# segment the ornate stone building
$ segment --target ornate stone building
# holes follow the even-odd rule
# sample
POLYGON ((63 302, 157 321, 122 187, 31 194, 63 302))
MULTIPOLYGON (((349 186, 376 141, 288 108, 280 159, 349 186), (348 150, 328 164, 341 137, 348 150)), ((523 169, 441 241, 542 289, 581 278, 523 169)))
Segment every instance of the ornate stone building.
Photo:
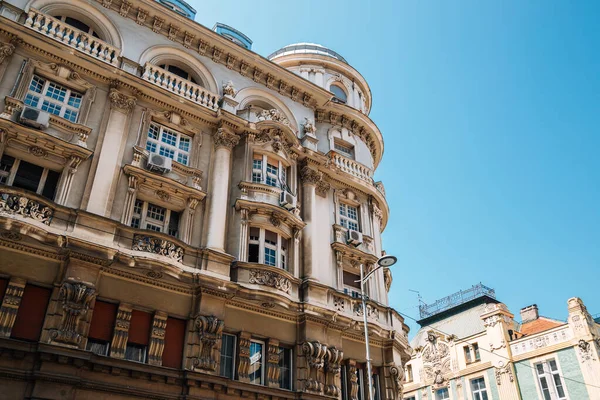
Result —
POLYGON ((480 284, 437 301, 433 304, 420 306, 421 328, 411 342, 413 349, 412 359, 406 364, 404 400, 600 400, 600 325, 591 317, 580 298, 568 299, 568 321, 556 320, 540 316, 536 305, 523 308, 520 313, 521 322, 517 322, 507 307, 496 299, 494 290, 480 284))
POLYGON ((392 273, 380 268, 369 282, 366 311, 361 307, 356 280, 361 264, 369 271, 384 253, 381 238, 389 213, 383 185, 372 178, 383 154, 383 137, 369 115, 372 99, 366 80, 338 54, 319 45, 299 44, 285 47, 265 59, 252 52, 250 39, 223 23, 210 30, 192 21, 196 11, 180 0, 13 0, 0 2, 0 151, 0 398, 55 399, 267 399, 366 398, 367 379, 373 379, 376 399, 402 399, 402 364, 409 359, 408 329, 400 315, 387 305, 392 273), (366 373, 362 313, 367 313, 374 372, 371 378, 366 373))

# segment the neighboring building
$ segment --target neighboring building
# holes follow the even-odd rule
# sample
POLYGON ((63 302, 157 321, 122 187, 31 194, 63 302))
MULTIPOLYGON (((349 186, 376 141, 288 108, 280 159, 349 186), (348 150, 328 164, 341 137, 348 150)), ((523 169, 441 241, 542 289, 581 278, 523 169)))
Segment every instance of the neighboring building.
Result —
POLYGON ((365 79, 338 54, 319 45, 288 46, 267 59, 250 51, 251 40, 221 23, 214 31, 193 22, 194 10, 182 0, 9 0, 0 2, 0 149, 0 398, 75 399, 266 399, 365 398, 367 383, 362 315, 367 312, 376 399, 402 398, 402 364, 410 358, 406 326, 402 317, 387 305, 392 273, 380 268, 367 285, 369 300, 365 311, 357 295, 360 264, 371 270, 384 253, 381 236, 390 215, 383 186, 372 179, 383 153, 383 136, 368 115, 373 100, 365 79))
POLYGON ((494 290, 480 284, 465 291, 461 291, 428 305, 420 305, 421 327, 412 341, 413 352, 412 359, 406 364, 404 400, 566 400, 600 400, 600 355, 599 348, 600 326, 593 320, 580 298, 568 299, 568 322, 550 319, 539 315, 537 304, 521 309, 521 323, 517 323, 506 307, 496 299, 494 290))

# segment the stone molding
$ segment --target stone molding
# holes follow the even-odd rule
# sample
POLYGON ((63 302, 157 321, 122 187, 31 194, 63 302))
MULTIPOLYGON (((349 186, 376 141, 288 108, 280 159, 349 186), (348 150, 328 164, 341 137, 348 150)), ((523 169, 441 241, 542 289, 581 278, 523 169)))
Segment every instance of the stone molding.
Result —
POLYGON ((238 376, 240 382, 249 382, 250 355, 251 334, 243 331, 239 335, 238 339, 239 353, 238 376))
POLYGON ((319 171, 306 165, 300 169, 299 173, 300 178, 304 184, 311 185, 315 185, 319 184, 322 180, 323 176, 322 172, 319 171))
POLYGON ((403 395, 404 388, 403 384, 404 374, 404 369, 400 366, 394 364, 389 367, 389 374, 392 381, 392 385, 394 393, 396 399, 402 399, 403 395))
POLYGON ((308 368, 308 375, 305 380, 303 390, 307 392, 322 393, 324 388, 324 371, 325 361, 327 354, 327 346, 317 341, 308 341, 303 343, 302 348, 302 352, 306 360, 306 364, 308 368))
POLYGON ((266 352, 267 356, 266 364, 267 372, 266 376, 267 378, 267 383, 269 387, 279 387, 280 370, 279 365, 279 341, 276 339, 269 339, 267 346, 266 352))
POLYGON ((343 359, 343 351, 333 346, 328 348, 325 360, 326 384, 324 387, 324 394, 337 398, 341 395, 340 384, 338 379, 341 369, 341 363, 343 359))
POLYGON ((15 47, 12 43, 0 43, 0 64, 1 64, 9 57, 14 53, 15 47))
POLYGON ((51 336, 52 340, 58 342, 76 346, 80 344, 85 334, 80 325, 81 319, 85 317, 91 304, 97 295, 96 290, 93 284, 85 282, 80 282, 74 279, 70 279, 62 283, 59 293, 59 299, 62 304, 62 315, 59 328, 52 331, 51 336))

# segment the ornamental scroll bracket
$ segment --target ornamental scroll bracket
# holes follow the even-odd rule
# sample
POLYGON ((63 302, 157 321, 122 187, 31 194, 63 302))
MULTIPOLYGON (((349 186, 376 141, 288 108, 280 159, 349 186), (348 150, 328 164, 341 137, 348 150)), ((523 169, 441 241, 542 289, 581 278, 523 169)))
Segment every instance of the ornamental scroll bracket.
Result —
POLYGON ((343 351, 332 346, 333 347, 328 348, 327 351, 325 362, 326 380, 326 384, 324 388, 324 392, 326 395, 338 398, 341 393, 340 389, 340 385, 338 381, 338 376, 341 370, 341 364, 343 357, 343 351))
POLYGON ((194 368, 203 370, 212 371, 216 371, 217 362, 214 353, 215 344, 221 339, 222 332, 224 325, 223 321, 214 316, 198 316, 195 321, 195 326, 197 330, 200 341, 200 348, 199 357, 195 358, 193 361, 194 368))
POLYGON ((324 380, 323 371, 325 363, 325 358, 327 354, 327 346, 317 341, 307 341, 302 346, 302 351, 305 357, 306 363, 308 370, 308 375, 306 378, 303 389, 307 392, 321 393, 323 392, 324 380))
POLYGON ((53 341, 78 346, 81 342, 84 335, 80 322, 83 317, 87 314, 90 304, 96 296, 96 288, 90 283, 79 282, 70 278, 62 284, 59 293, 59 299, 62 304, 62 316, 59 328, 52 331, 51 337, 53 341))

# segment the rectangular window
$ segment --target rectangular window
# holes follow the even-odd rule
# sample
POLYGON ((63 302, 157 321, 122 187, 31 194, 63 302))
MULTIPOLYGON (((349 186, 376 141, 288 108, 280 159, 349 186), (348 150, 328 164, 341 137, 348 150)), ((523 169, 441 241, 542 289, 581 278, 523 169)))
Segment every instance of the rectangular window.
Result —
POLYGON ((130 326, 128 334, 128 340, 125 352, 125 359, 138 362, 145 363, 147 360, 147 347, 149 343, 150 332, 152 324, 152 314, 151 314, 137 310, 133 310, 130 322, 130 326))
POLYGON ((186 321, 181 319, 168 317, 165 332, 165 337, 164 348, 162 356, 162 366, 179 369, 182 365, 182 361, 186 329, 186 321))
POLYGON ((249 231, 248 248, 248 262, 254 262, 277 267, 284 269, 288 269, 288 260, 287 256, 288 246, 288 239, 284 238, 276 233, 262 228, 251 227, 249 231))
POLYGON ((276 159, 270 158, 262 154, 254 154, 252 162, 252 183, 262 183, 267 185, 284 189, 289 191, 287 184, 287 167, 281 162, 276 159))
POLYGON ((27 284, 24 289, 23 295, 21 301, 11 333, 11 338, 35 342, 39 340, 49 301, 51 294, 51 290, 49 289, 27 284))
POLYGON ((189 164, 191 144, 191 137, 175 131, 155 123, 151 123, 147 135, 146 150, 152 153, 156 153, 172 159, 179 163, 187 166, 189 164))
POLYGON ((479 378, 471 380, 471 389, 473 397, 473 400, 488 400, 488 397, 484 378, 479 378))
POLYGON ((220 370, 220 375, 232 379, 234 379, 235 366, 236 336, 229 334, 222 334, 221 345, 220 370))
POLYGON ((478 345, 477 343, 473 343, 473 345, 472 345, 475 361, 480 361, 480 354, 479 350, 478 345))
POLYGON ((257 341, 251 341, 250 348, 250 364, 249 373, 250 383, 264 385, 263 361, 264 363, 264 343, 257 341))
POLYGON ((416 400, 415 396, 410 396, 412 397, 408 397, 403 400, 416 400))
POLYGON ((412 382, 413 380, 413 374, 412 365, 406 365, 406 381, 408 382, 412 382))
POLYGON ((478 345, 477 343, 474 343, 464 346, 464 350, 465 358, 467 364, 480 361, 480 354, 479 350, 478 345))
POLYGON ((544 400, 561 400, 566 399, 566 396, 563 382, 558 369, 555 359, 551 359, 534 365, 537 373, 538 381, 544 400))
POLYGON ((77 120, 83 96, 82 94, 44 78, 34 75, 30 83, 28 91, 24 99, 24 103, 29 106, 40 109, 47 112, 64 118, 72 122, 76 122, 77 120))
POLYGON ((143 201, 139 199, 135 201, 131 225, 131 227, 145 229, 166 233, 174 237, 178 237, 178 232, 180 217, 180 213, 148 202, 143 201))
POLYGON ((469 345, 465 346, 464 347, 465 359, 467 364, 472 363, 473 361, 473 357, 471 353, 471 349, 469 345))
POLYGON ((0 183, 34 192, 53 201, 55 195, 59 179, 60 179, 60 173, 55 171, 32 164, 23 160, 17 159, 8 155, 3 155, 0 161, 0 183))
POLYGON ((348 374, 347 367, 346 365, 342 365, 341 370, 341 394, 342 400, 349 400, 348 391, 348 374))
POLYGON ((358 212, 358 208, 344 203, 340 203, 339 207, 340 225, 348 229, 359 231, 358 212))
POLYGON ((280 373, 279 378, 279 382, 280 388, 285 389, 292 390, 292 374, 293 370, 292 365, 292 350, 289 348, 279 347, 279 371, 280 373))
POLYGON ((349 158, 354 159, 354 147, 350 144, 348 143, 335 140, 334 143, 334 149, 338 152, 344 156, 349 158))
POLYGON ((343 275, 344 293, 350 295, 354 298, 360 298, 360 282, 356 282, 360 280, 360 276, 347 271, 343 271, 343 275))
POLYGON ((438 389, 435 393, 435 400, 446 400, 450 399, 449 392, 450 391, 446 388, 441 388, 443 389, 438 389))
POLYGON ((86 349, 98 355, 107 356, 109 353, 115 321, 117 313, 118 306, 119 305, 97 300, 94 305, 86 349))
POLYGON ((373 391, 374 391, 373 395, 373 399, 376 400, 381 400, 381 390, 380 385, 379 374, 374 373, 372 376, 373 391))

